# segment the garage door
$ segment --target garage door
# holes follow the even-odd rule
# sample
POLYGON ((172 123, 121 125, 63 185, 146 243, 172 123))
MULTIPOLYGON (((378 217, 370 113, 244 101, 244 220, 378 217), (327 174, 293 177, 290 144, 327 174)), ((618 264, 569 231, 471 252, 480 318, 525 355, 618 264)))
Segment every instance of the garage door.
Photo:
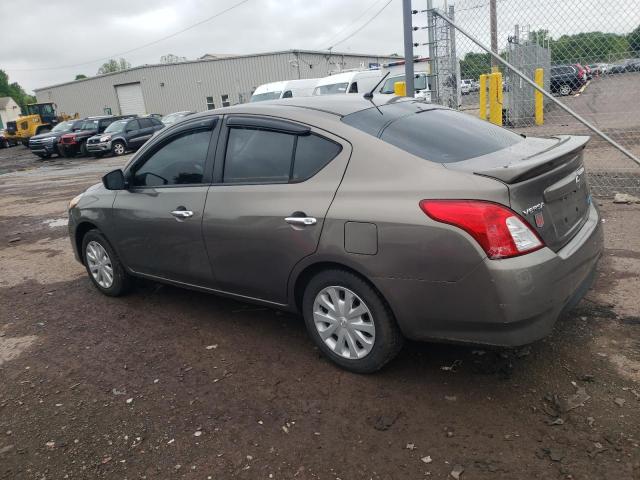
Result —
POLYGON ((140 83, 130 83, 132 84, 119 85, 115 86, 120 108, 120 113, 123 115, 128 115, 135 114, 142 115, 146 113, 146 110, 144 100, 140 83))

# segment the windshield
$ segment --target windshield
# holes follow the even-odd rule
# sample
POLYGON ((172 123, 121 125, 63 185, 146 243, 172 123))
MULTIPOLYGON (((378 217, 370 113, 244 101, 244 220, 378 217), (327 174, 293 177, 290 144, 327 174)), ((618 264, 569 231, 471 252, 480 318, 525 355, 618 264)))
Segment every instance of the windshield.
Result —
POLYGON ((97 130, 98 125, 98 121, 96 120, 93 120, 89 121, 84 121, 78 125, 77 125, 72 129, 76 131, 83 130, 97 130))
POLYGON ((522 141, 523 137, 503 128, 474 117, 468 114, 446 109, 428 107, 425 103, 411 101, 384 105, 377 108, 369 108, 342 117, 343 122, 372 135, 409 153, 430 161, 440 163, 449 163, 461 161, 491 153, 508 147, 522 141))
POLYGON ((348 86, 348 81, 343 83, 338 83, 326 85, 319 86, 314 89, 313 95, 320 95, 337 94, 346 93, 348 86))
POLYGON ((114 133, 123 131, 128 121, 129 120, 119 120, 121 121, 116 121, 112 123, 105 129, 105 133, 114 133))
POLYGON ((72 128, 74 122, 61 122, 52 129, 52 132, 63 132, 70 131, 72 128))
MULTIPOLYGON (((405 82, 405 75, 400 75, 398 76, 390 77, 384 82, 383 86, 380 91, 380 93, 387 94, 394 94, 394 86, 396 82, 405 82)), ((426 80, 426 75, 415 75, 414 84, 414 90, 422 90, 427 89, 426 80)))
POLYGON ((269 100, 278 99, 280 98, 282 92, 280 91, 276 91, 272 92, 268 92, 260 94, 253 94, 250 100, 250 102, 256 102, 269 100))

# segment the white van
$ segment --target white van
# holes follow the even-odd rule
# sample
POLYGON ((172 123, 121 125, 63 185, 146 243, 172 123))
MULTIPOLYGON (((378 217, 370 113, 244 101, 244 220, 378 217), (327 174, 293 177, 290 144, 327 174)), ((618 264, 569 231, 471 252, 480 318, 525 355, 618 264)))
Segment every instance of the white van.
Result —
POLYGON ((261 85, 254 91, 249 102, 255 102, 285 98, 300 97, 311 96, 318 81, 317 77, 312 79, 305 79, 282 81, 274 82, 261 85))
MULTIPOLYGON (((431 89, 429 85, 430 81, 429 74, 429 67, 428 58, 422 58, 414 60, 414 86, 415 98, 423 99, 429 102, 431 101, 431 89)), ((399 61, 383 65, 382 70, 383 75, 389 73, 379 90, 380 94, 394 94, 394 85, 398 82, 405 82, 405 61, 399 61)))
POLYGON ((361 70, 359 71, 350 71, 338 73, 319 79, 313 92, 313 95, 343 94, 346 93, 365 93, 371 91, 382 78, 382 74, 380 70, 361 70))

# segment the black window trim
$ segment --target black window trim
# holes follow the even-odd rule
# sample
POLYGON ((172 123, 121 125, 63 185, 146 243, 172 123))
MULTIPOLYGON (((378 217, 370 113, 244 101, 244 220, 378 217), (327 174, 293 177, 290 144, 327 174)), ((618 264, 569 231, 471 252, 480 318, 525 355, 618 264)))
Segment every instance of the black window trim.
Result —
POLYGON ((213 176, 214 160, 218 147, 222 122, 221 116, 216 115, 214 116, 195 119, 179 124, 178 128, 167 127, 168 131, 151 144, 145 145, 140 151, 140 155, 134 157, 124 170, 125 178, 130 190, 139 190, 173 188, 192 187, 196 186, 207 187, 211 185, 213 176), (171 141, 187 132, 208 131, 210 131, 209 144, 206 156, 203 180, 201 183, 163 185, 155 186, 136 186, 132 184, 134 172, 148 161, 149 157, 171 141))
POLYGON ((240 186, 263 185, 282 185, 303 183, 313 178, 343 152, 345 147, 343 143, 323 135, 316 128, 312 133, 311 126, 276 117, 253 115, 234 114, 232 115, 224 115, 217 144, 213 174, 211 186, 240 186), (289 180, 275 182, 244 182, 224 183, 224 165, 226 161, 226 157, 230 128, 245 128, 272 131, 280 133, 291 134, 295 136, 289 175, 289 180), (292 180, 298 137, 313 134, 340 147, 336 155, 319 170, 309 177, 302 179, 292 180), (288 125, 285 130, 266 128, 284 124, 288 125), (295 133, 291 130, 296 130, 305 133, 295 133), (242 124, 237 120, 242 118, 242 124))

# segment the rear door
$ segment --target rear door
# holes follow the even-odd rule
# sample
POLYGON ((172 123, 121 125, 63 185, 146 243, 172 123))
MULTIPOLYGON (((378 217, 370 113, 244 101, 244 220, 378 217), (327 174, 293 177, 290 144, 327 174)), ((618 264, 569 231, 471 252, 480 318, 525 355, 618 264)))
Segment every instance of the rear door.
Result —
POLYGON ((326 214, 344 173, 351 151, 350 143, 323 131, 316 131, 292 122, 254 116, 232 116, 226 118, 218 148, 213 182, 207 197, 202 230, 218 289, 236 294, 286 304, 288 278, 295 264, 316 250, 326 214))
POLYGON ((118 191, 112 210, 113 221, 115 226, 113 240, 126 264, 136 272, 189 284, 207 286, 212 285, 212 275, 202 236, 202 221, 205 202, 209 186, 219 126, 216 116, 188 122, 147 149, 125 172, 129 185, 128 190, 118 191))

